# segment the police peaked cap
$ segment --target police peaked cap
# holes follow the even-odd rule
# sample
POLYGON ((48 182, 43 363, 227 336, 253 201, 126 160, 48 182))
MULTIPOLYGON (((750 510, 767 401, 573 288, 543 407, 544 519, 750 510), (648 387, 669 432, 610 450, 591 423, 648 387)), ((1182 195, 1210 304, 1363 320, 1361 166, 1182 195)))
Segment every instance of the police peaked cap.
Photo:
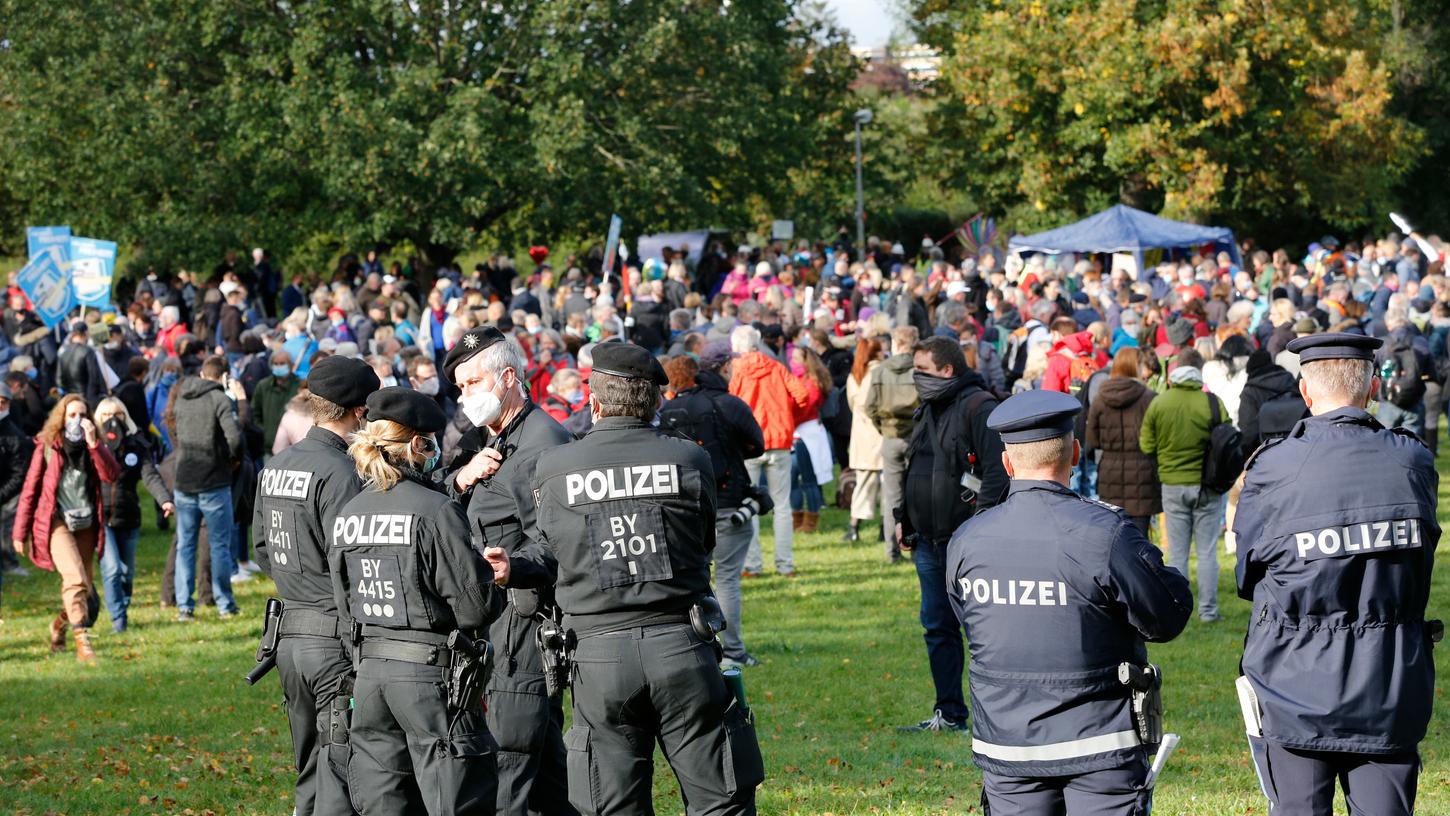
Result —
POLYGON ((1323 360, 1345 359, 1374 360, 1376 351, 1384 344, 1381 339, 1358 334, 1346 333, 1320 333, 1290 340, 1286 346, 1287 350, 1298 354, 1301 363, 1323 360))
POLYGON ((367 404, 369 396, 381 387, 380 381, 373 369, 361 359, 330 355, 313 365, 308 375, 308 387, 310 392, 345 409, 355 408, 367 404))
POLYGON ((456 383, 454 372, 459 365, 497 343, 507 341, 505 336, 498 328, 488 326, 468 330, 449 351, 445 358, 443 365, 444 374, 450 382, 456 383))
POLYGON ((447 418, 435 400, 410 388, 394 386, 380 389, 371 394, 366 401, 368 421, 390 420, 421 434, 432 434, 443 430, 447 424, 447 418))
POLYGON ((1014 395, 997 406, 988 417, 987 428, 999 432, 1004 444, 1022 444, 1056 438, 1073 433, 1075 417, 1082 410, 1078 399, 1057 391, 1035 390, 1014 395))
POLYGON ((668 384, 668 377, 656 358, 647 350, 635 344, 626 342, 607 342, 596 346, 592 355, 592 373, 601 373, 625 378, 650 380, 655 384, 661 386, 668 384))

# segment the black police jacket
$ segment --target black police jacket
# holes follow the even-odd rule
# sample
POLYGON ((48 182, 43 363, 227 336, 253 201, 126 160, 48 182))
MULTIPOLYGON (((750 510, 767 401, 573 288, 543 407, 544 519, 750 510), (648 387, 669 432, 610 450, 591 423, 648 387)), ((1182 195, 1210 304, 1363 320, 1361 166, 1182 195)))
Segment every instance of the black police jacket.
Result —
POLYGON ((967 371, 947 394, 918 408, 908 445, 909 454, 903 499, 904 505, 899 517, 906 535, 916 534, 933 543, 944 543, 971 514, 994 506, 1003 496, 1010 482, 1001 459, 1003 447, 999 434, 986 427, 987 417, 998 402, 992 399, 976 402, 973 410, 967 411, 973 395, 983 391, 986 382, 976 371, 967 371), (973 505, 963 500, 962 475, 970 468, 981 477, 982 486, 973 505))
POLYGON ((558 559, 557 601, 577 632, 589 633, 665 620, 681 620, 693 603, 710 592, 710 557, 715 545, 716 494, 708 455, 697 445, 665 434, 636 417, 602 417, 582 440, 547 451, 539 457, 535 473, 539 534, 558 559))
POLYGON ((1430 451, 1408 432, 1388 431, 1372 416, 1359 408, 1343 408, 1300 421, 1286 438, 1268 441, 1248 463, 1234 527, 1238 542, 1236 572, 1239 595, 1254 602, 1241 668, 1258 695, 1265 738, 1295 749, 1385 754, 1411 750, 1425 735, 1435 692, 1433 657, 1425 619, 1434 556, 1441 531, 1436 519, 1438 478, 1430 451))
POLYGON ((69 394, 76 394, 82 396, 92 408, 105 395, 107 390, 94 349, 87 345, 67 341, 63 346, 58 358, 57 383, 61 390, 69 394))
MULTIPOLYGON (((538 538, 536 523, 536 506, 532 490, 534 468, 540 454, 575 439, 558 422, 530 401, 519 415, 485 443, 504 455, 498 472, 460 494, 452 484, 457 467, 444 475, 444 483, 449 493, 465 504, 474 548, 481 554, 486 547, 502 547, 510 556, 510 576, 507 592, 509 614, 501 615, 491 628, 490 637, 500 656, 489 687, 543 693, 543 668, 534 637, 534 615, 541 609, 554 605, 553 585, 558 571, 554 555, 538 538)), ((487 428, 475 428, 464 434, 455 464, 462 467, 484 446, 487 428)))
POLYGON ((680 392, 662 408, 662 415, 681 416, 693 439, 709 454, 715 474, 718 508, 732 509, 740 506, 750 483, 745 461, 763 455, 765 451, 763 433, 749 406, 741 399, 728 393, 728 386, 720 376, 710 371, 700 371, 697 378, 697 386, 680 392))
POLYGON ((446 634, 458 629, 474 633, 487 627, 503 612, 504 592, 495 586, 492 569, 469 543, 468 524, 463 509, 422 474, 405 470, 402 480, 389 489, 366 488, 343 506, 333 522, 328 560, 336 606, 344 624, 362 623, 365 633, 383 630, 416 631, 446 634))
POLYGON ((302 440, 272 457, 258 476, 251 527, 253 543, 259 565, 275 580, 279 593, 289 608, 303 608, 334 616, 338 614, 328 562, 328 550, 337 516, 344 506, 363 490, 352 459, 347 452, 347 443, 333 432, 314 426, 302 440))
POLYGON ((974 762, 984 770, 1011 776, 1058 776, 1119 767, 1141 760, 1141 748, 1133 727, 1129 689, 1116 678, 1122 662, 1146 663, 1146 642, 1170 641, 1185 628, 1193 603, 1186 577, 1163 563, 1161 554, 1118 507, 1082 498, 1056 482, 1013 480, 1006 501, 969 519, 950 540, 945 561, 950 603, 969 636, 974 762))

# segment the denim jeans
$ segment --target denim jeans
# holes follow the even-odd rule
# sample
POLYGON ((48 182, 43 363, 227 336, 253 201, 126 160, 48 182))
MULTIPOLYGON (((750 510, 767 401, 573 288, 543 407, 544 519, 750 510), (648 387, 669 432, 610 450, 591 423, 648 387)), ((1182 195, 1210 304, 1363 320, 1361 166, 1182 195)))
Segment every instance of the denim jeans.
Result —
POLYGON ((737 525, 731 524, 729 518, 736 508, 720 508, 717 513, 715 525, 716 533, 716 544, 712 556, 714 563, 714 582, 717 597, 727 622, 727 628, 719 635, 726 658, 741 659, 747 653, 742 634, 742 610, 741 575, 746 557, 752 538, 752 529, 749 522, 737 525))
POLYGON ((920 616, 936 698, 935 706, 945 718, 959 722, 967 718, 968 712, 963 693, 962 681, 965 657, 960 624, 952 609, 947 595, 945 562, 946 542, 932 543, 921 541, 911 552, 919 580, 921 595, 920 616))
POLYGON ((1091 499, 1097 499, 1097 462, 1088 456, 1082 456, 1078 466, 1072 470, 1070 489, 1082 496, 1091 499))
POLYGON ((1211 617, 1218 614, 1217 597, 1219 566, 1217 555, 1217 544, 1224 511, 1224 494, 1205 489, 1198 485, 1173 485, 1163 484, 1162 489, 1166 533, 1170 547, 1168 564, 1188 577, 1190 540, 1197 555, 1198 610, 1201 617, 1211 617))
POLYGON ((178 609, 189 612, 194 609, 193 596, 198 527, 203 517, 207 526, 211 561, 211 575, 213 592, 219 612, 229 613, 237 610, 231 587, 231 578, 234 568, 232 540, 235 536, 231 487, 227 485, 211 490, 195 493, 178 490, 173 494, 176 508, 178 545, 176 562, 175 595, 178 609))
POLYGON ((1380 402, 1375 413, 1376 418, 1387 428, 1405 428, 1424 438, 1424 406, 1423 402, 1413 410, 1404 409, 1387 402, 1380 402))
POLYGON ((821 488, 816 478, 816 474, 810 454, 803 441, 796 440, 792 451, 790 501, 792 510, 804 510, 808 512, 819 512, 823 504, 823 496, 821 488))
MULTIPOLYGON (((791 451, 783 449, 766 450, 763 456, 746 461, 747 470, 752 484, 760 484, 762 475, 774 505, 773 516, 773 529, 775 545, 775 565, 778 572, 786 575, 794 573, 793 550, 793 531, 790 502, 791 451)), ((759 539, 759 517, 753 521, 753 537, 745 562, 745 570, 754 573, 764 572, 763 557, 759 539)))
POLYGON ((122 529, 106 526, 105 531, 105 547, 101 560, 101 576, 106 606, 113 624, 125 625, 133 591, 135 556, 141 528, 122 529))

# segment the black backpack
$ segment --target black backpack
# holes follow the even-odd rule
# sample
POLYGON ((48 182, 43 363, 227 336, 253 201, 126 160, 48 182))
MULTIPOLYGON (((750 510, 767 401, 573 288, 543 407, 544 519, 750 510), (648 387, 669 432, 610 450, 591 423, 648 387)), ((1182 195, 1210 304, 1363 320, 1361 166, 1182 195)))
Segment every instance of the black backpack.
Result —
POLYGON ((733 462, 721 434, 725 424, 718 411, 713 397, 701 392, 699 397, 709 404, 709 412, 692 411, 678 398, 666 402, 659 412, 659 426, 661 430, 696 443, 702 447, 709 456, 718 487, 727 484, 731 477, 744 473, 744 461, 733 462))
POLYGON ((1210 393, 1204 393, 1210 404, 1211 417, 1209 445, 1205 456, 1201 481, 1202 487, 1220 493, 1226 493, 1231 489, 1244 469, 1246 458, 1242 448, 1242 433, 1223 418, 1217 398, 1210 393))
POLYGON ((849 405, 844 385, 832 389, 824 400, 818 413, 818 419, 830 435, 847 438, 850 434, 853 415, 849 405))
POLYGON ((1418 356, 1409 338, 1400 338, 1389 348, 1380 367, 1381 385, 1380 399, 1404 410, 1415 410, 1424 396, 1425 387, 1418 356))

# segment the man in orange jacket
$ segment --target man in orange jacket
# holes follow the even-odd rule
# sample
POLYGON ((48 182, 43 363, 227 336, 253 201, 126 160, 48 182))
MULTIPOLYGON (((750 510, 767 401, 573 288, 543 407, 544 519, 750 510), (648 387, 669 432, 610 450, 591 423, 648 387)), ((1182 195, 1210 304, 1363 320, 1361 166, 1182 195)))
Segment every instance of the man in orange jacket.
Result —
MULTIPOLYGON (((796 574, 792 551, 793 531, 790 502, 791 452, 797 417, 809 406, 807 392, 783 365, 760 351, 760 333, 752 326, 738 326, 731 333, 731 348, 736 357, 730 365, 729 392, 744 401, 750 408, 762 430, 766 449, 764 455, 746 462, 752 483, 758 483, 761 472, 765 472, 769 492, 774 503, 775 566, 779 574, 790 578, 796 574)), ((756 531, 744 565, 744 572, 758 574, 764 570, 757 522, 756 531)))

